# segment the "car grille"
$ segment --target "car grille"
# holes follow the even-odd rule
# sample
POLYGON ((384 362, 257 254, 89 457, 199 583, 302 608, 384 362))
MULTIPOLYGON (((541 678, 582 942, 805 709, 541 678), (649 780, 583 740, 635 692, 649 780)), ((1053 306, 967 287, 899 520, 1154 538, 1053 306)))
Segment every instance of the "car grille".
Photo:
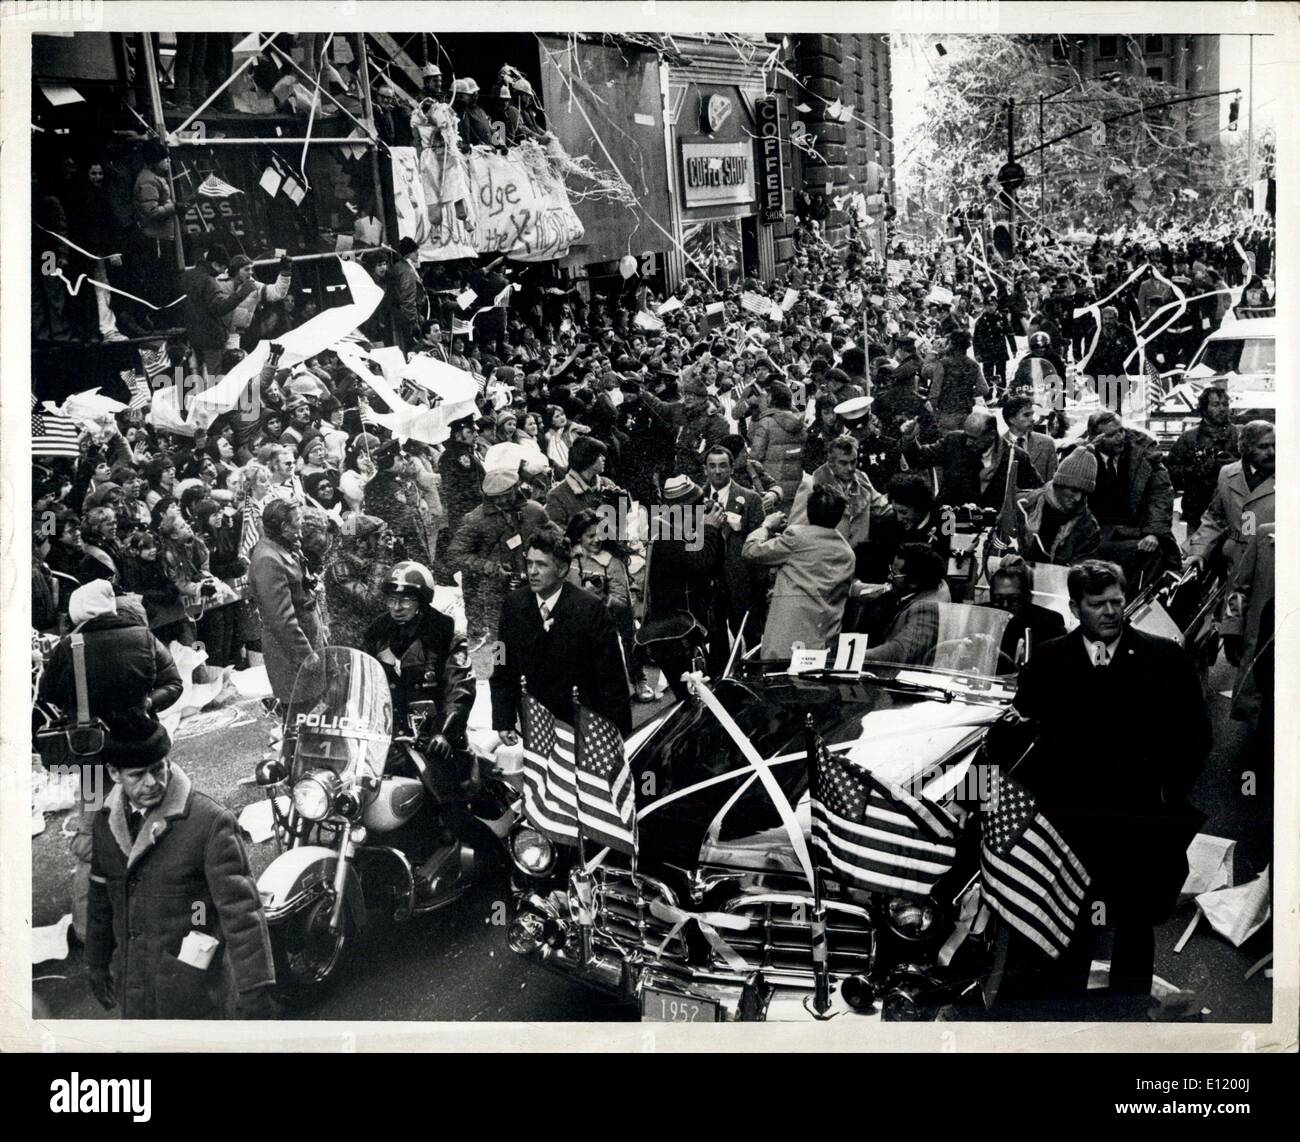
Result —
MULTIPOLYGON (((807 895, 780 893, 761 893, 731 899, 722 910, 751 919, 751 926, 745 931, 726 931, 722 936, 753 968, 761 968, 768 972, 813 976, 811 923, 814 905, 807 895)), ((874 961, 875 949, 874 930, 869 913, 863 908, 841 902, 827 902, 827 945, 829 970, 833 977, 854 974, 869 974, 874 961)), ((725 961, 714 952, 711 964, 720 969, 726 969, 725 961)))
MULTIPOLYGON (((595 930, 625 954, 637 948, 655 959, 685 965, 692 959, 687 940, 690 923, 669 938, 673 925, 652 915, 649 906, 656 900, 675 906, 679 903, 671 888, 656 878, 613 867, 601 867, 594 872, 595 930)), ((813 971, 811 922, 813 914, 812 898, 800 893, 762 892, 732 897, 720 911, 751 919, 750 927, 744 931, 719 930, 718 935, 753 969, 812 981, 813 971)), ((875 957, 874 927, 868 910, 852 904, 827 901, 828 964, 832 977, 870 973, 875 957)), ((736 975, 736 970, 721 954, 710 948, 707 953, 708 970, 724 975, 736 975)))
POLYGON ((595 929, 620 949, 638 948, 654 955, 667 939, 661 955, 662 959, 684 964, 689 960, 684 927, 668 940, 673 925, 655 917, 650 913, 650 904, 655 901, 677 906, 676 895, 660 880, 641 874, 636 876, 624 869, 601 867, 594 872, 595 929))

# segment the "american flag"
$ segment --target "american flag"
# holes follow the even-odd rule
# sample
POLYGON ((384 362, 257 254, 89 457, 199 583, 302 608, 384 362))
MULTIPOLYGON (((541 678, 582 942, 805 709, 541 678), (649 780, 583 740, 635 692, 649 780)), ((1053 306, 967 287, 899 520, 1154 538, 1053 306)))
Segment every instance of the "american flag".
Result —
POLYGON ((244 192, 221 179, 214 174, 209 174, 198 186, 197 193, 203 196, 213 198, 223 198, 244 192))
POLYGON ((119 375, 128 388, 131 397, 129 406, 131 410, 143 409, 149 407, 152 397, 148 382, 133 371, 134 370, 121 370, 119 375))
POLYGON ((523 694, 521 713, 524 749, 524 804, 526 817, 551 839, 564 843, 576 843, 578 832, 576 815, 574 737, 572 727, 560 721, 525 690, 523 694))
POLYGON ((615 850, 631 855, 634 848, 632 828, 636 810, 633 778, 625 756, 623 740, 617 728, 602 715, 580 706, 577 711, 576 771, 578 783, 578 812, 585 835, 615 850))
POLYGON ((139 353, 142 367, 147 379, 151 381, 156 377, 171 371, 171 360, 165 343, 160 343, 156 349, 148 346, 140 346, 139 353))
POLYGON ((1018 783, 998 772, 994 776, 990 799, 984 804, 980 860, 984 899, 1010 926, 1055 958, 1070 944, 1091 880, 1081 862, 1037 808, 1034 798, 1018 783))
POLYGON ((31 428, 33 456, 59 456, 78 457, 80 430, 71 419, 59 413, 39 408, 36 396, 31 394, 31 428))
POLYGON ((811 793, 812 841, 832 869, 867 890, 924 898, 929 896, 938 880, 952 868, 956 854, 956 821, 943 809, 880 780, 864 768, 830 752, 819 742, 811 793))

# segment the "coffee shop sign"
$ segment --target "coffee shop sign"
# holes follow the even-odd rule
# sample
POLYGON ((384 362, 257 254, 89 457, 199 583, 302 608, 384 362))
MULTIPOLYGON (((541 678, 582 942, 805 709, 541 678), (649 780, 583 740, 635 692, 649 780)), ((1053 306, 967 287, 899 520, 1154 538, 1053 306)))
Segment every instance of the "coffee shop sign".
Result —
POLYGON ((685 206, 690 207, 753 202, 755 198, 755 183, 752 146, 747 142, 723 143, 683 143, 681 143, 685 206))

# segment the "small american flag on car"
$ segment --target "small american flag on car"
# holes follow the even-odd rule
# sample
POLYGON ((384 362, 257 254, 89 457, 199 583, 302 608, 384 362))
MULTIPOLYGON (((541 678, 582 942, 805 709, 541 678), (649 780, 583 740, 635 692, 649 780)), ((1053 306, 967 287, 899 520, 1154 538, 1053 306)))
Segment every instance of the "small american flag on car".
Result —
POLYGON ((865 767, 831 753, 819 742, 811 789, 812 841, 832 871, 869 890, 920 898, 928 897, 939 879, 951 869, 955 860, 957 823, 944 808, 920 799, 870 773, 865 767))
POLYGON ((982 808, 981 876, 985 901, 1013 928, 1055 959, 1071 942, 1091 879, 1076 855, 1038 809, 1036 801, 1022 785, 998 772, 994 776, 990 797, 982 808))
POLYGON ((524 808, 526 817, 543 833, 559 843, 576 843, 578 835, 575 788, 576 781, 573 728, 555 717, 525 689, 522 696, 521 721, 523 742, 524 808))
POLYGON ((577 808, 584 834, 616 850, 630 855, 634 849, 633 826, 635 815, 634 781, 625 756, 623 740, 618 730, 608 719, 593 711, 579 706, 577 712, 576 770, 578 799, 577 808))

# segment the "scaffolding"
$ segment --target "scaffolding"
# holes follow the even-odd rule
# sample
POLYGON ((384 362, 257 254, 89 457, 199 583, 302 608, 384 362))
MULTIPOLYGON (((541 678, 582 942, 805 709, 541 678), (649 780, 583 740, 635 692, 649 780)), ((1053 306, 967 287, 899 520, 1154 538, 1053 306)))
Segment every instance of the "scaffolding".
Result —
MULTIPOLYGON (((332 94, 318 76, 309 75, 275 40, 282 33, 270 33, 263 38, 256 32, 257 46, 246 50, 245 59, 177 127, 167 127, 157 53, 161 45, 147 32, 139 36, 152 121, 151 132, 170 152, 180 153, 189 148, 302 145, 303 165, 310 145, 360 147, 368 151, 373 200, 382 213, 386 235, 395 234, 396 214, 390 188, 381 177, 379 150, 386 147, 377 134, 370 84, 370 71, 365 32, 336 34, 347 39, 352 50, 362 111, 359 117, 332 94), (269 51, 281 66, 295 73, 312 92, 314 101, 306 136, 211 137, 205 132, 186 135, 198 123, 203 112, 216 103, 244 73, 269 51), (327 100, 354 125, 361 135, 335 136, 314 136, 310 133, 317 106, 327 100)), ((176 268, 185 269, 184 235, 178 225, 175 236, 176 268)), ((322 258, 321 252, 289 255, 293 262, 317 262, 322 258)), ((177 200, 174 169, 169 174, 173 200, 177 200)), ((329 36, 322 53, 327 52, 334 35, 329 36)), ((265 258, 254 264, 265 264, 265 258)))

